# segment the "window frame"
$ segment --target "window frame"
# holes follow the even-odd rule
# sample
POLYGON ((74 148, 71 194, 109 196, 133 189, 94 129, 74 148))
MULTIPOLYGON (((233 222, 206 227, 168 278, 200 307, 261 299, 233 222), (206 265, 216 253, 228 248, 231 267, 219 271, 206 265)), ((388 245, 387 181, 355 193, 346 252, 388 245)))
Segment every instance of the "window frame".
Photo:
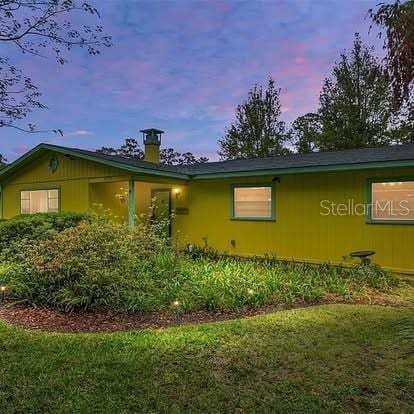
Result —
POLYGON ((382 225, 380 224, 389 225, 414 225, 414 219, 402 220, 392 220, 386 219, 382 220, 376 219, 372 217, 372 184, 377 183, 400 182, 405 182, 414 181, 414 176, 399 176, 391 177, 382 177, 368 178, 367 181, 366 192, 367 210, 366 219, 366 223, 369 224, 382 225))
POLYGON ((57 196, 58 203, 58 207, 57 211, 49 211, 43 214, 54 213, 60 213, 61 211, 61 190, 60 186, 47 186, 45 187, 23 188, 19 190, 20 215, 21 214, 25 215, 40 214, 38 213, 23 213, 22 210, 22 192, 41 191, 57 190, 58 192, 58 198, 57 196))
POLYGON ((276 202, 275 185, 272 183, 250 183, 248 184, 244 183, 242 184, 231 184, 230 189, 230 220, 235 221, 260 221, 269 222, 276 221, 276 202), (271 216, 267 217, 235 217, 235 200, 234 193, 236 188, 255 188, 258 187, 269 187, 271 190, 271 216))

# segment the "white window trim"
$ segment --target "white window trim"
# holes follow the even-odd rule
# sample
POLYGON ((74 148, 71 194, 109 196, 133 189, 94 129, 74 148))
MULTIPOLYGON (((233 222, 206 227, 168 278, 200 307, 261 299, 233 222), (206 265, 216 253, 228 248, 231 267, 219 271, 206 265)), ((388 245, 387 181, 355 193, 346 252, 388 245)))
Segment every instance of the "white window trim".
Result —
MULTIPOLYGON (((49 202, 51 199, 48 195, 47 205, 47 209, 48 209, 47 213, 55 213, 60 212, 61 206, 60 187, 47 187, 45 188, 27 188, 20 190, 20 214, 28 214, 26 215, 34 214, 38 214, 36 213, 32 213, 31 211, 27 212, 23 212, 22 205, 22 193, 25 192, 46 191, 56 190, 58 194, 57 199, 58 204, 58 208, 56 209, 49 210, 49 202)), ((30 201, 29 202, 29 210, 31 210, 30 201)))
POLYGON ((381 177, 377 178, 372 178, 368 179, 368 184, 367 188, 368 196, 367 224, 375 224, 398 225, 414 225, 414 219, 410 218, 406 219, 402 218, 394 219, 384 218, 386 219, 380 219, 373 217, 372 205, 373 201, 373 184, 380 183, 387 183, 410 182, 414 182, 414 177, 386 177, 382 178, 381 177))
POLYGON ((276 221, 276 206, 275 193, 275 189, 274 185, 267 183, 253 183, 251 184, 235 184, 231 185, 231 215, 230 219, 236 221, 276 221), (235 215, 235 189, 240 188, 257 188, 260 187, 271 188, 271 215, 267 217, 239 217, 235 215))

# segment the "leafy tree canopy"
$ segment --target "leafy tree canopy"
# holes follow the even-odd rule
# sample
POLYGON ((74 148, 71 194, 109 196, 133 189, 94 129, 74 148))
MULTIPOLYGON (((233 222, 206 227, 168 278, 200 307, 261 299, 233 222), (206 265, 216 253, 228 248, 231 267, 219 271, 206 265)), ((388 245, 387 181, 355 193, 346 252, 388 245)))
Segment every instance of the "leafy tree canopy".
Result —
POLYGON ((230 159, 263 157, 287 154, 289 151, 287 144, 289 140, 289 134, 286 129, 285 123, 280 120, 281 110, 279 95, 281 90, 275 87, 275 83, 273 79, 269 78, 267 86, 264 90, 262 86, 255 85, 249 92, 247 99, 236 108, 236 119, 226 131, 225 135, 222 140, 219 140, 219 154, 222 159, 230 159))
MULTIPOLYGON (((414 76, 414 0, 402 1, 398 0, 391 4, 381 3, 376 10, 370 9, 369 13, 373 22, 383 30, 385 30, 384 47, 386 54, 385 62, 387 71, 392 83, 394 108, 399 109, 404 103, 408 101, 412 93, 414 76)), ((380 35, 384 35, 382 31, 380 35)))
POLYGON ((295 147, 298 153, 306 153, 315 151, 319 150, 318 143, 321 133, 322 128, 321 121, 319 114, 315 113, 307 113, 306 115, 300 116, 292 123, 291 132, 291 137, 295 147))
POLYGON ((388 144, 392 143, 388 128, 392 117, 391 94, 388 78, 377 58, 372 54, 372 49, 362 45, 360 37, 356 34, 352 51, 342 53, 339 60, 333 68, 332 76, 325 79, 320 96, 319 113, 322 125, 319 146, 321 150, 357 148, 388 144))
POLYGON ((0 170, 4 168, 7 164, 7 160, 1 153, 0 155, 0 170))
MULTIPOLYGON (((208 162, 208 158, 204 157, 200 157, 198 158, 190 152, 180 153, 171 148, 165 148, 160 151, 160 163, 164 165, 188 165, 198 163, 203 163, 208 162)), ((106 154, 119 156, 132 159, 143 160, 144 158, 144 151, 143 151, 135 138, 127 138, 124 144, 120 147, 116 149, 111 147, 103 147, 97 150, 97 152, 106 154)))
POLYGON ((293 123, 291 132, 295 146, 299 152, 334 150, 369 147, 409 142, 413 141, 414 123, 408 111, 404 114, 402 109, 396 113, 393 109, 392 100, 392 91, 388 75, 377 58, 373 54, 373 50, 363 45, 358 34, 356 34, 352 51, 341 53, 339 61, 335 63, 331 76, 325 78, 320 96, 318 112, 305 115, 299 118, 293 123))

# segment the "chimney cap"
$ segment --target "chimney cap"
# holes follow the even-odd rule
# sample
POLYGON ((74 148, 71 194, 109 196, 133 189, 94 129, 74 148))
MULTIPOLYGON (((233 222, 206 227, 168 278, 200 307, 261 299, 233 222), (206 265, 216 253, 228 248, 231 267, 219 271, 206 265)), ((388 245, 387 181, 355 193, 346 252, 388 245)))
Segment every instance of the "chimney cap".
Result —
POLYGON ((145 134, 150 134, 148 135, 157 134, 161 134, 165 132, 162 130, 161 130, 154 128, 150 128, 148 129, 144 129, 139 131, 145 134))
POLYGON ((145 145, 156 145, 160 146, 161 142, 161 136, 164 131, 158 129, 152 128, 148 128, 150 129, 144 129, 139 131, 143 133, 143 141, 145 145))

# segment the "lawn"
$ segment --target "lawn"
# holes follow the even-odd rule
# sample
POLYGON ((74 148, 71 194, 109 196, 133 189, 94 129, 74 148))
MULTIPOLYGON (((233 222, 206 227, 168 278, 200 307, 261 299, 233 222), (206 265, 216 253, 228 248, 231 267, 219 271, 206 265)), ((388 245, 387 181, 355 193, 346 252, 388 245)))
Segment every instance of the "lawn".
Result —
POLYGON ((56 334, 25 331, 0 322, 0 410, 1 414, 22 412, 43 413, 185 412, 234 413, 268 412, 287 413, 367 413, 371 412, 404 413, 414 412, 414 372, 413 343, 405 342, 399 335, 398 323, 407 318, 414 318, 414 309, 379 306, 352 305, 326 305, 317 307, 297 309, 232 321, 137 332, 106 334, 56 334))

